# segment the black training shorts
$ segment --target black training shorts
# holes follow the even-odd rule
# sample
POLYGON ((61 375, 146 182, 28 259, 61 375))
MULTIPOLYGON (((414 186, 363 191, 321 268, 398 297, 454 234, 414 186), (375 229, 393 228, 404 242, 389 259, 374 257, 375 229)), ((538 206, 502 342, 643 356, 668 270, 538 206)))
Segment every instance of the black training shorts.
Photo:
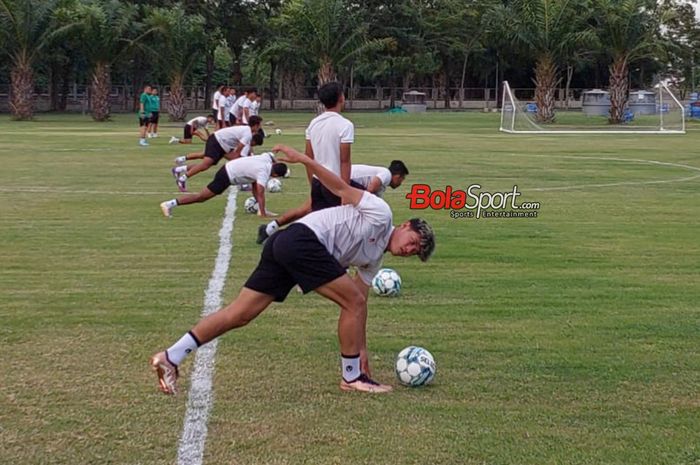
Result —
POLYGON ((283 302, 290 291, 297 283, 303 292, 307 293, 344 275, 346 271, 340 264, 326 249, 312 230, 302 223, 294 223, 287 228, 276 233, 267 239, 263 248, 260 261, 244 286, 248 288, 272 296, 276 302, 283 302))
POLYGON ((186 124, 184 127, 184 135, 183 139, 186 140, 190 140, 193 138, 193 134, 192 127, 190 124, 186 124))
POLYGON ((207 188, 212 192, 217 195, 221 194, 232 185, 224 164, 217 172, 212 182, 208 184, 207 188))
MULTIPOLYGON (((321 183, 315 176, 312 180, 311 190, 312 211, 316 211, 341 205, 341 198, 333 193, 321 183)), ((351 180, 351 186, 365 191, 365 187, 351 180)))
POLYGON ((221 159, 227 153, 221 146, 216 137, 213 134, 207 139, 204 152, 204 157, 209 158, 213 160, 213 164, 217 164, 221 159))

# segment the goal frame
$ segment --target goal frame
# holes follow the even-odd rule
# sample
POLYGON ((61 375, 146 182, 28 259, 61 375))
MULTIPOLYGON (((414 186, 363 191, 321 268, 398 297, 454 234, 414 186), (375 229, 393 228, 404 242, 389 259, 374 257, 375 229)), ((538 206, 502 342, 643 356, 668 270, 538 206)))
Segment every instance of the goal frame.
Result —
MULTIPOLYGON (((660 129, 654 130, 637 130, 633 129, 625 130, 615 130, 617 129, 605 130, 593 129, 587 130, 583 129, 579 130, 566 129, 558 130, 539 129, 527 130, 510 129, 515 127, 515 117, 519 107, 510 87, 508 81, 503 81, 503 85, 500 126, 499 131, 514 134, 686 134, 685 108, 681 103, 662 81, 658 83, 658 89, 659 107, 663 108, 664 103, 663 94, 664 89, 679 108, 681 113, 681 129, 663 129, 664 113, 660 110, 659 116, 660 122, 660 129), (506 116, 504 110, 507 105, 511 105, 513 109, 510 128, 504 127, 506 116)), ((535 127, 540 127, 526 114, 522 115, 535 127)))

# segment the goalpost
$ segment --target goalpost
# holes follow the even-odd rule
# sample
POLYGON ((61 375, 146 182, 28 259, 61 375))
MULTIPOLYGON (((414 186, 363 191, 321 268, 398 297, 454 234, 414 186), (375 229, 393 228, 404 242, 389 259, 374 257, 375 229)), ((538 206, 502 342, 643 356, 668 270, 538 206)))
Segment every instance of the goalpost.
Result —
MULTIPOLYGON (((635 114, 628 110, 626 123, 615 125, 607 123, 607 116, 586 116, 582 113, 570 112, 562 112, 557 115, 557 123, 539 125, 535 120, 534 103, 521 103, 515 96, 507 81, 503 81, 503 86, 500 131, 510 133, 555 134, 685 134, 685 108, 664 83, 660 82, 655 86, 655 102, 654 111, 649 114, 635 114)), ((634 101, 627 102, 634 108, 634 101)))

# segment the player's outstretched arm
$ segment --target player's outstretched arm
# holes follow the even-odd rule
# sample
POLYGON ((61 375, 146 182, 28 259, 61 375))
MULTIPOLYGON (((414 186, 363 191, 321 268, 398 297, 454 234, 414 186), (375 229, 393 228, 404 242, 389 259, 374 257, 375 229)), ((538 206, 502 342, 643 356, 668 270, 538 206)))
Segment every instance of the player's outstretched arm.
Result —
POLYGON ((253 182, 251 186, 253 195, 258 204, 258 216, 266 217, 265 194, 265 187, 259 183, 253 182))
POLYGON ((364 191, 353 187, 346 183, 338 176, 333 173, 314 160, 292 148, 278 143, 272 150, 276 153, 281 152, 285 154, 277 160, 304 164, 309 173, 317 176, 321 183, 332 192, 341 198, 343 203, 357 205, 361 199, 364 191))

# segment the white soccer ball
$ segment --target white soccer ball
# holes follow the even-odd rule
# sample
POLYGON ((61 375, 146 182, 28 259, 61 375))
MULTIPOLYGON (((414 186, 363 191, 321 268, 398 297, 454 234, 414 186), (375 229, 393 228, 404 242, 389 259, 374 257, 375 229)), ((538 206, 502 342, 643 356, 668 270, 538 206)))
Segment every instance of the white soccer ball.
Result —
POLYGON ((381 296, 397 296, 400 292, 402 282, 400 277, 395 270, 388 268, 383 268, 378 271, 372 281, 372 287, 375 293, 381 296))
POLYGON ((284 176, 286 178, 290 177, 291 175, 291 169, 288 167, 286 172, 284 176))
POLYGON ((244 203, 244 210, 248 213, 254 214, 258 212, 259 207, 257 202, 255 198, 251 196, 246 199, 244 203))
POLYGON ((276 193, 281 191, 282 189, 282 183, 279 179, 275 178, 270 178, 267 184, 267 190, 272 193, 276 193))
POLYGON ((434 378, 436 371, 436 367, 434 359, 431 353, 422 347, 410 346, 404 349, 398 354, 395 365, 395 372, 400 383, 406 386, 413 387, 423 386, 429 384, 434 378))
POLYGON ((275 131, 276 135, 282 135, 282 130, 279 128, 278 127, 275 131))

